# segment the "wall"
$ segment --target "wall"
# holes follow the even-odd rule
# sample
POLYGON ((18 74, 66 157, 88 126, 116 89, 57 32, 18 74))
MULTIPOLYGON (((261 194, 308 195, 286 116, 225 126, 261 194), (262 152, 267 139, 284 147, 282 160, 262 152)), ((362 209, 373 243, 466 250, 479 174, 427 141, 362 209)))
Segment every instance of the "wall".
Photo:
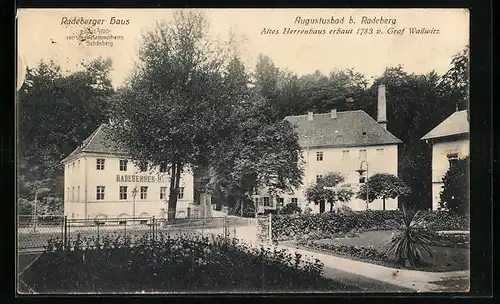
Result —
MULTIPOLYGON (((139 168, 129 160, 126 171, 120 171, 120 158, 114 155, 92 154, 81 154, 80 161, 80 168, 73 170, 71 162, 69 168, 65 166, 65 189, 80 186, 81 192, 80 201, 68 199, 65 194, 65 215, 84 219, 87 207, 87 217, 92 218, 102 213, 110 217, 117 217, 124 214, 133 217, 134 198, 131 191, 137 186, 137 193, 135 199, 136 217, 145 212, 152 216, 162 216, 162 208, 166 210, 166 203, 169 193, 169 178, 167 173, 161 173, 157 170, 152 170, 145 172, 140 172, 139 168), (97 200, 97 186, 105 186, 104 200, 97 200), (119 186, 127 186, 127 200, 120 200, 119 186), (96 166, 98 157, 106 160, 104 170, 97 170, 96 166), (146 199, 141 199, 140 192, 140 186, 148 186, 146 199), (132 181, 131 176, 138 177, 148 177, 150 181, 132 181), (160 199, 160 187, 166 187, 165 199, 160 199), (120 176, 129 176, 128 180, 122 180, 120 176)), ((184 197, 177 202, 177 210, 186 213, 188 207, 193 201, 193 177, 190 171, 181 175, 180 187, 184 187, 184 197)))
MULTIPOLYGON (((325 175, 329 172, 339 172, 345 176, 345 182, 351 184, 355 191, 359 191, 359 173, 355 171, 358 170, 362 161, 359 150, 366 150, 366 159, 368 163, 368 178, 376 173, 389 173, 397 176, 398 162, 398 155, 397 145, 382 145, 378 146, 357 147, 341 148, 317 148, 305 149, 303 152, 304 162, 305 160, 303 186, 295 191, 294 194, 284 195, 284 204, 290 203, 292 197, 298 197, 299 206, 303 209, 307 206, 311 207, 313 213, 319 213, 319 206, 306 201, 304 192, 306 188, 314 184, 318 175, 325 175), (323 160, 318 162, 317 158, 317 152, 323 152, 323 160), (343 150, 349 151, 349 153, 344 155, 343 150), (378 152, 377 149, 383 149, 383 152, 378 152)), ((354 199, 345 204, 353 210, 366 210, 366 200, 354 199)), ((386 210, 392 210, 397 209, 397 199, 388 199, 386 202, 386 210)), ((381 199, 369 204, 369 209, 382 209, 383 203, 381 199)), ((330 207, 328 203, 325 208, 328 212, 330 207)), ((366 164, 363 164, 363 169, 366 169, 366 164)), ((261 197, 266 195, 264 193, 258 196, 261 197)))
POLYGON ((449 162, 446 154, 453 153, 458 153, 458 158, 464 158, 469 155, 470 147, 469 148, 470 143, 468 139, 461 139, 459 140, 453 140, 437 142, 433 143, 432 154, 432 188, 433 194, 432 202, 433 210, 437 210, 440 200, 440 196, 441 188, 443 185, 442 179, 448 170, 449 168, 449 162))

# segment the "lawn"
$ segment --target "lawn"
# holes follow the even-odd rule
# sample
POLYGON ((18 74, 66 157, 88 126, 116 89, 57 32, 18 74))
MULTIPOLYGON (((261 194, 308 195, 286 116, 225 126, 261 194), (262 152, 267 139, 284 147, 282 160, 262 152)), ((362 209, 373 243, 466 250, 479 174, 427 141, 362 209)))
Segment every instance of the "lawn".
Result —
MULTIPOLYGON (((313 240, 307 241, 299 241, 297 245, 308 248, 325 251, 339 256, 371 263, 394 268, 401 268, 403 267, 386 256, 384 256, 386 245, 390 240, 393 231, 384 230, 382 231, 371 231, 365 232, 353 237, 313 240)), ((410 269, 422 271, 441 272, 469 270, 469 249, 437 246, 432 246, 434 253, 434 257, 425 257, 422 265, 410 269)))

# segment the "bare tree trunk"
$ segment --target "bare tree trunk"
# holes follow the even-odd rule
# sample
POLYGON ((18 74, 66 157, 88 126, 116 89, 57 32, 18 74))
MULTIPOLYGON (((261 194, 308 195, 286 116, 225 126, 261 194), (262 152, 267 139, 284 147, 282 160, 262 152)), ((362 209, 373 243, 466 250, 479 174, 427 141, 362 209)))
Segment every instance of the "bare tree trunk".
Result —
POLYGON ((182 165, 178 162, 174 161, 172 165, 171 171, 170 188, 169 196, 168 211, 168 221, 176 220, 175 219, 177 202, 178 198, 179 188, 180 173, 182 169, 182 165))
POLYGON ((330 212, 333 212, 334 203, 332 200, 330 203, 330 212))
POLYGON ((323 200, 321 200, 319 206, 320 204, 320 213, 324 213, 325 211, 325 201, 323 200))
POLYGON ((383 197, 383 210, 386 210, 385 197, 383 197))

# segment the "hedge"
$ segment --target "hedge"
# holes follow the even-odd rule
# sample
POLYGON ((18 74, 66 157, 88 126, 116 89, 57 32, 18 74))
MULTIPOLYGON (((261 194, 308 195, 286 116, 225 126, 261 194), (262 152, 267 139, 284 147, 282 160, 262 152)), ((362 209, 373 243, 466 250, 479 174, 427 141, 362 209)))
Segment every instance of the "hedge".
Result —
MULTIPOLYGON (((401 211, 395 210, 386 211, 380 210, 368 210, 366 211, 360 211, 336 213, 328 213, 305 215, 276 215, 272 217, 272 233, 273 239, 278 241, 291 240, 303 238, 314 239, 331 238, 344 236, 347 233, 359 233, 364 231, 377 230, 392 230, 401 226, 401 211)), ((433 231, 454 230, 469 230, 469 220, 468 216, 440 211, 427 212, 425 226, 433 231)))
POLYGON ((262 248, 251 248, 234 240, 230 240, 219 237, 170 238, 160 234, 155 240, 146 235, 132 245, 128 239, 105 237, 95 242, 88 242, 78 239, 72 242, 69 247, 63 249, 59 240, 51 240, 47 246, 46 250, 22 275, 22 280, 36 292, 138 292, 142 291, 157 292, 236 291, 317 291, 342 290, 346 288, 341 284, 322 277, 323 265, 320 261, 306 259, 297 253, 293 255, 284 250, 262 248))

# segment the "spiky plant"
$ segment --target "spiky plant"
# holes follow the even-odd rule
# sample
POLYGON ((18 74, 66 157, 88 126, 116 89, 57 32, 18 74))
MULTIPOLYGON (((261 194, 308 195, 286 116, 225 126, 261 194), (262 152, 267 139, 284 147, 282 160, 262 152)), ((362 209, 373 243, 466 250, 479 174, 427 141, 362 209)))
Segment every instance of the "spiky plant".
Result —
POLYGON ((408 212, 403 206, 401 214, 402 226, 397 228, 399 231, 391 240, 388 244, 386 252, 388 256, 394 257, 401 263, 408 267, 409 266, 414 267, 423 261, 424 253, 433 259, 434 255, 431 245, 435 237, 434 233, 425 227, 425 215, 419 211, 415 212, 408 212))

